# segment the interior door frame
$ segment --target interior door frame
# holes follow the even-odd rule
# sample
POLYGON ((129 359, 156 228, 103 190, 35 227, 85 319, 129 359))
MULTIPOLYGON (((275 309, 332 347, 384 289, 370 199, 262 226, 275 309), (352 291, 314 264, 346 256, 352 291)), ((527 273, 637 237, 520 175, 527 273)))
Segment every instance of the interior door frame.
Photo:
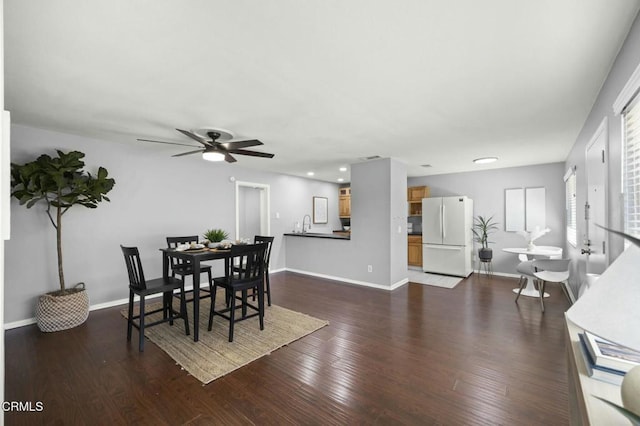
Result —
MULTIPOLYGON (((589 141, 585 148, 585 162, 586 202, 591 206, 592 204, 589 198, 589 166, 588 155, 589 151, 595 144, 602 135, 603 139, 603 150, 604 178, 603 186, 604 192, 604 204, 603 208, 604 220, 602 226, 609 227, 609 213, 608 209, 609 203, 609 134, 608 117, 605 116, 589 141)), ((609 264, 610 242, 607 234, 603 229, 603 241, 605 242, 604 253, 604 267, 606 268, 609 264)), ((592 237, 589 231, 589 221, 585 218, 585 235, 590 241, 592 237)), ((589 255, 587 255, 585 272, 589 272, 589 255)), ((582 245, 584 248, 584 239, 582 245)))
POLYGON ((240 224, 240 188, 245 187, 255 189, 260 189, 260 223, 261 233, 267 236, 271 236, 270 223, 270 185, 267 184, 239 181, 235 181, 235 208, 236 212, 235 217, 235 235, 236 239, 240 238, 240 232, 239 228, 240 224))

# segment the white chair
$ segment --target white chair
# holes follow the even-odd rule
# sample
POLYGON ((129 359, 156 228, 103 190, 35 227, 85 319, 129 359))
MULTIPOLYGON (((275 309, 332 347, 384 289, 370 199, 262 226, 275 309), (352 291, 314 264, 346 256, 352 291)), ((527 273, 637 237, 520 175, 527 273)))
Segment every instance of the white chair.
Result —
POLYGON ((560 283, 564 294, 571 303, 571 300, 566 288, 565 283, 568 285, 568 281, 570 274, 570 270, 569 266, 571 261, 570 259, 536 259, 532 264, 534 271, 533 275, 539 280, 538 288, 540 293, 540 300, 542 312, 545 312, 544 303, 544 291, 546 282, 553 282, 560 283))

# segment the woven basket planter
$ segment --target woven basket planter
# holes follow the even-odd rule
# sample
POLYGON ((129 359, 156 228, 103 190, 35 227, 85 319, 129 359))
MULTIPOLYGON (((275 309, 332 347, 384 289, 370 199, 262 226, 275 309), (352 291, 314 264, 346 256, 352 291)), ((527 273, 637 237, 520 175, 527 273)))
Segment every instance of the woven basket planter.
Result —
POLYGON ((88 317, 89 311, 89 300, 87 292, 84 287, 84 283, 78 283, 69 293, 62 295, 55 295, 56 292, 50 293, 40 296, 36 308, 36 318, 39 329, 44 332, 55 332, 73 328, 85 322, 88 317))

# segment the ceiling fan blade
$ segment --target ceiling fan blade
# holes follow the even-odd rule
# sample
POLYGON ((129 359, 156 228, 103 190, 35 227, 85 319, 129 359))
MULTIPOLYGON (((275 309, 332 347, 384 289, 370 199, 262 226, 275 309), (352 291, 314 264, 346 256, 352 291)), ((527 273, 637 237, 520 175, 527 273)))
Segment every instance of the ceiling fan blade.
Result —
POLYGON ((178 129, 176 127, 176 130, 182 133, 192 139, 202 144, 207 147, 212 146, 212 144, 208 141, 197 135, 196 134, 186 130, 178 129))
POLYGON ((241 141, 232 141, 228 142, 220 143, 224 148, 229 149, 237 149, 255 146, 262 145, 264 144, 261 141, 257 140, 245 140, 241 141))
POLYGON ((224 152, 225 157, 225 161, 229 163, 232 163, 237 161, 234 157, 227 152, 224 152))
POLYGON ((191 151, 183 153, 172 155, 172 157, 176 157, 188 155, 196 153, 201 153, 205 150, 201 149, 199 149, 197 150, 191 151))
POLYGON ((273 158, 274 154, 267 153, 249 150, 239 149, 229 149, 228 152, 235 154, 236 154, 259 157, 268 158, 273 158))
POLYGON ((158 143, 174 145, 186 146, 195 148, 197 146, 195 146, 191 144, 186 144, 170 142, 162 141, 151 140, 143 139, 136 139, 139 141, 147 142, 158 143))

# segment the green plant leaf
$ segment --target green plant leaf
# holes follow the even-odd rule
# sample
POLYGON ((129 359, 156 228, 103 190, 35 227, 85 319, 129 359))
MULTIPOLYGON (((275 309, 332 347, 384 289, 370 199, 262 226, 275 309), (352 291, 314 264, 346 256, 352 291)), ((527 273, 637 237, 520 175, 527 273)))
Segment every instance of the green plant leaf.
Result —
MULTIPOLYGON (((93 209, 103 200, 111 201, 104 195, 112 190, 116 180, 108 178, 108 171, 100 166, 96 177, 92 176, 89 172, 82 170, 85 165, 83 159, 86 155, 79 151, 64 152, 57 149, 57 156, 53 157, 43 153, 33 161, 22 164, 11 163, 11 196, 17 198, 20 204, 30 208, 40 202, 47 203, 47 215, 52 207, 62 209, 64 214, 71 206, 78 205, 93 209)), ((64 290, 64 282, 60 257, 58 258, 61 291, 64 290)), ((55 222, 53 218, 49 216, 53 227, 57 228, 61 224, 55 222)))

